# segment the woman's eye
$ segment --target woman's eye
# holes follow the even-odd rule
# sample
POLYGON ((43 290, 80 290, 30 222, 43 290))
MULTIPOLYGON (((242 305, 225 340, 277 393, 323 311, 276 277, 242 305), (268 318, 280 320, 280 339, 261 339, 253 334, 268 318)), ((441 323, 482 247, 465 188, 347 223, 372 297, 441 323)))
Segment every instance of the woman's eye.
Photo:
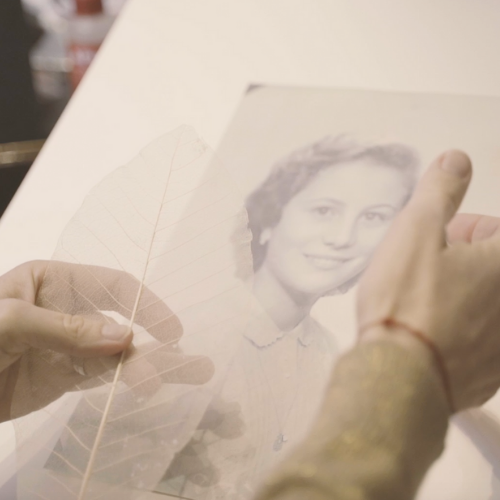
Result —
POLYGON ((381 223, 387 221, 391 217, 387 215, 379 212, 368 212, 364 214, 363 213, 363 217, 367 222, 376 223, 381 223))
POLYGON ((334 213, 334 209, 332 207, 324 206, 314 207, 313 212, 316 214, 322 216, 332 215, 334 213))
POLYGON ((330 209, 327 207, 318 207, 316 210, 318 214, 324 215, 328 213, 330 213, 330 209))
POLYGON ((384 220, 384 216, 380 214, 376 213, 368 213, 364 215, 367 220, 373 220, 377 219, 380 220, 384 220))

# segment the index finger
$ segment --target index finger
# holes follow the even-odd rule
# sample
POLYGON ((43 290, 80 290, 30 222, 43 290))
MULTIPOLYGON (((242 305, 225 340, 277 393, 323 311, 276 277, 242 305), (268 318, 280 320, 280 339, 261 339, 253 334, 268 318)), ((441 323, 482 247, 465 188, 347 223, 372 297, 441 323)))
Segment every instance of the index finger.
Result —
MULTIPOLYGON (((47 269, 43 277, 43 285, 39 283, 40 292, 37 298, 37 304, 48 309, 63 311, 71 314, 86 315, 93 314, 97 311, 115 311, 128 319, 132 317, 140 287, 140 282, 133 276, 123 271, 97 266, 90 266, 53 261, 47 264, 47 269)), ((182 327, 177 317, 167 305, 155 294, 143 286, 141 292, 140 302, 135 312, 134 322, 143 327, 161 342, 176 343, 182 335, 182 327)))
POLYGON ((450 244, 460 243, 458 242, 470 243, 487 239, 500 235, 500 218, 496 217, 477 214, 458 214, 451 221, 447 228, 447 239, 450 244))

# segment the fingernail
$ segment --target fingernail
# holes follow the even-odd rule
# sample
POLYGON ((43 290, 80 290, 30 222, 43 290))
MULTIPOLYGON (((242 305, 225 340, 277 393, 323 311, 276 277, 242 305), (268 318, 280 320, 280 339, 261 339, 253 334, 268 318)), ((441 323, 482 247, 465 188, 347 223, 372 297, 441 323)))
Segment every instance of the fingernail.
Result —
POLYGON ((129 332, 129 328, 127 326, 114 324, 107 324, 102 328, 101 333, 102 337, 108 340, 112 340, 116 341, 121 340, 127 336, 129 332))
POLYGON ((452 174, 462 178, 466 177, 470 174, 471 166, 470 160, 466 154, 459 151, 452 151, 454 150, 448 152, 443 155, 440 161, 441 168, 446 171, 452 174))

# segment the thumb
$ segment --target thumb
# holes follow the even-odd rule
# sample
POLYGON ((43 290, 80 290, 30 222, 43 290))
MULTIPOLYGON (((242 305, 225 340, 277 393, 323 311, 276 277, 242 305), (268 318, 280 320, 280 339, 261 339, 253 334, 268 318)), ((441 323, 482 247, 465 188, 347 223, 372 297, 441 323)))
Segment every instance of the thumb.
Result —
POLYGON ((84 317, 71 315, 47 310, 18 299, 5 299, 0 301, 0 351, 17 357, 30 347, 41 349, 48 349, 78 357, 87 357, 108 356, 121 352, 130 344, 133 335, 128 327, 84 317))
POLYGON ((423 237, 421 230, 427 230, 438 225, 440 238, 444 233, 444 228, 457 211, 467 190, 472 174, 472 167, 469 157, 463 152, 456 150, 450 150, 437 158, 430 166, 421 179, 408 205, 406 212, 414 220, 412 226, 417 230, 419 238, 423 237))

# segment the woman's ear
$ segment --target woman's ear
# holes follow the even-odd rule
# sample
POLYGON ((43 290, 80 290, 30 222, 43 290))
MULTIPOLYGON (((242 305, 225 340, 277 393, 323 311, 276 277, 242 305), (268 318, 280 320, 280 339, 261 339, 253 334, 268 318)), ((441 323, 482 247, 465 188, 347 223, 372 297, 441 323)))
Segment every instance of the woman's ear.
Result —
POLYGON ((272 232, 271 229, 272 228, 265 228, 261 233, 259 239, 259 244, 263 246, 263 245, 267 244, 271 237, 272 232))

